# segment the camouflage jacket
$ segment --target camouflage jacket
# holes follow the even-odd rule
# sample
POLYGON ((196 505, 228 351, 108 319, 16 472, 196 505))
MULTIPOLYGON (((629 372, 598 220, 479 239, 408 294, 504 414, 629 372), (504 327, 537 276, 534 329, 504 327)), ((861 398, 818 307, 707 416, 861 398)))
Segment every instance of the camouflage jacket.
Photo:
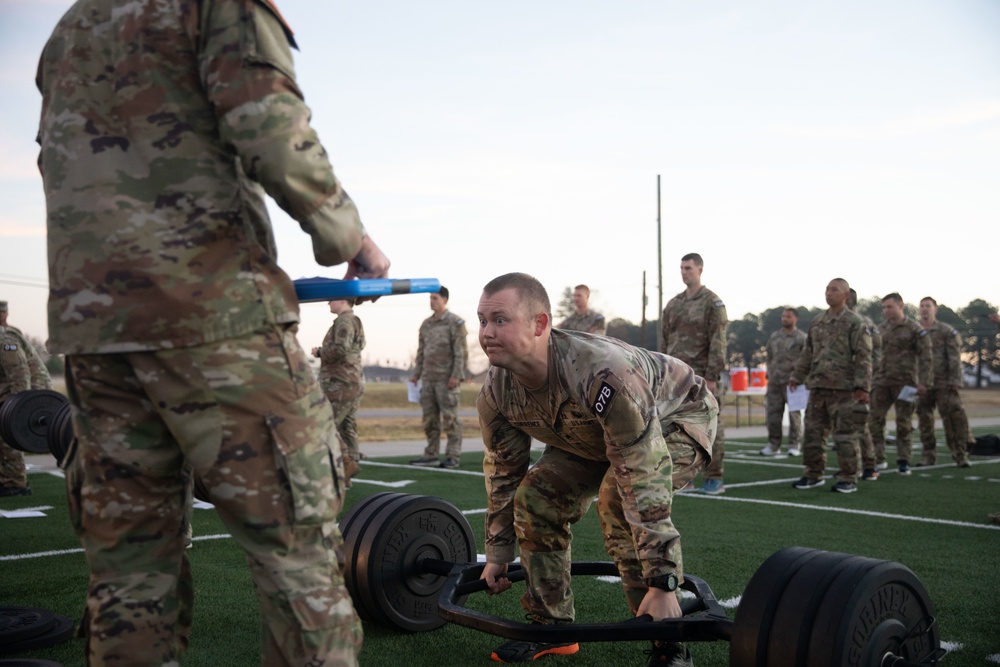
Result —
POLYGON ((332 385, 358 385, 364 383, 361 353, 366 343, 363 325, 352 309, 347 309, 337 317, 325 337, 319 352, 321 363, 319 378, 325 391, 332 385))
POLYGON ((871 338, 861 317, 849 309, 845 308, 835 315, 828 310, 816 317, 810 325, 805 344, 796 362, 789 381, 804 384, 810 389, 860 390, 871 391, 871 338))
POLYGON ((467 361, 467 330, 463 319, 447 310, 439 317, 432 315, 421 323, 414 374, 425 383, 445 381, 451 378, 464 380, 467 361))
POLYGON ((277 265, 273 232, 262 197, 266 191, 311 236, 316 262, 330 266, 350 260, 360 249, 364 232, 356 208, 335 177, 324 148, 309 123, 310 114, 296 81, 290 47, 294 45, 291 32, 269 3, 262 0, 178 0, 168 3, 125 5, 115 0, 78 0, 61 19, 43 50, 36 79, 42 98, 39 164, 47 200, 50 350, 65 353, 109 353, 193 346, 250 333, 266 323, 296 323, 299 306, 290 279, 277 265))
POLYGON ((874 376, 874 383, 881 386, 900 385, 914 385, 919 384, 932 388, 934 380, 934 364, 931 346, 931 337, 929 331, 924 329, 914 320, 907 317, 901 323, 883 322, 879 328, 879 332, 882 339, 882 355, 874 376))
POLYGON ((14 394, 31 389, 51 389, 51 379, 42 359, 17 327, 0 327, 0 402, 14 394))
POLYGON ((681 361, 612 339, 555 329, 549 338, 547 404, 541 406, 507 370, 491 366, 476 402, 485 446, 484 470, 488 501, 486 520, 486 555, 489 562, 506 563, 514 559, 516 541, 513 523, 513 502, 516 489, 528 470, 532 438, 585 459, 613 466, 624 505, 646 578, 673 570, 680 537, 669 518, 659 521, 657 507, 670 502, 672 490, 669 455, 663 429, 675 423, 698 442, 710 459, 719 406, 702 379, 681 361))
POLYGON ((769 384, 776 384, 780 385, 787 384, 795 363, 806 341, 807 334, 796 327, 791 333, 787 333, 782 329, 773 332, 768 341, 766 348, 767 379, 769 384))
POLYGON ((697 374, 710 381, 718 382, 726 363, 726 329, 728 318, 724 303, 715 293, 703 286, 692 298, 684 290, 669 301, 662 314, 660 351, 683 361, 692 367, 697 374))
POLYGON ((857 313, 863 320, 867 328, 872 344, 872 355, 871 359, 873 372, 877 369, 881 358, 882 341, 878 326, 873 321, 870 317, 861 313, 857 313))
POLYGON ((940 321, 936 322, 928 329, 933 359, 933 386, 937 388, 945 388, 949 386, 962 387, 962 365, 960 356, 962 339, 960 333, 955 327, 940 321))
POLYGON ((606 333, 606 322, 603 315, 593 310, 589 309, 583 314, 573 313, 557 326, 564 330, 572 330, 603 335, 606 333))

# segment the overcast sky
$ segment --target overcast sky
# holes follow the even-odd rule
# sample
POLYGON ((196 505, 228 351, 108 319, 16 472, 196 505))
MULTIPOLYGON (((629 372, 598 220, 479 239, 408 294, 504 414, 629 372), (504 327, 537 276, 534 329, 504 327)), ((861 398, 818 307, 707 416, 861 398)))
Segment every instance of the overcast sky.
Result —
MULTIPOLYGON (((898 290, 909 303, 927 294, 956 309, 979 297, 1000 304, 996 242, 1000 210, 1000 3, 995 0, 673 1, 594 2, 586 0, 381 2, 276 0, 299 41, 296 69, 317 130, 369 230, 393 262, 393 277, 437 277, 452 290, 451 310, 468 320, 471 349, 476 349, 476 307, 483 283, 504 272, 525 271, 543 280, 555 302, 565 287, 587 282, 593 290, 592 304, 608 316, 640 321, 643 271, 646 275, 650 320, 657 311, 657 174, 662 176, 664 301, 682 289, 678 261, 686 252, 700 252, 706 263, 702 281, 725 300, 731 319, 779 305, 824 306, 824 286, 833 277, 846 277, 864 298, 898 290)), ((38 55, 57 20, 71 3, 60 0, 0 0, 0 249, 0 298, 11 302, 11 323, 40 338, 47 336, 44 198, 35 162, 39 97, 33 83, 38 55)), ((429 311, 426 295, 390 297, 357 309, 367 332, 366 361, 406 365, 415 354, 417 328, 429 311)), ((292 277, 343 274, 314 264, 308 238, 291 219, 272 206, 281 263, 292 277)), ((324 304, 305 304, 301 336, 304 347, 319 344, 331 320, 324 304)))

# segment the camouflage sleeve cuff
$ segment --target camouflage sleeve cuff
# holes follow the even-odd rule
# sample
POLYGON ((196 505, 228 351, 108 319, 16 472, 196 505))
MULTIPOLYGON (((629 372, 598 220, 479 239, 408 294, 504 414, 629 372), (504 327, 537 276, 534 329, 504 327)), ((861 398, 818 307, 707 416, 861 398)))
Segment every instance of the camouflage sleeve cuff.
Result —
POLYGON ((513 562, 516 557, 516 546, 513 544, 498 546, 487 546, 485 550, 486 562, 500 564, 507 564, 513 562))

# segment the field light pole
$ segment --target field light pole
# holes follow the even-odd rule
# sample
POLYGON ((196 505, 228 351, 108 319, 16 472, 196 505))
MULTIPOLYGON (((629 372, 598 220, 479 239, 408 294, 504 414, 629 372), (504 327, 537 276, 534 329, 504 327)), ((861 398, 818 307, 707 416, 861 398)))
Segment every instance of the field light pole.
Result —
POLYGON ((663 309, 663 288, 662 259, 662 239, 661 208, 661 196, 660 175, 657 175, 657 227, 658 241, 657 245, 658 263, 658 302, 657 321, 662 317, 663 309))

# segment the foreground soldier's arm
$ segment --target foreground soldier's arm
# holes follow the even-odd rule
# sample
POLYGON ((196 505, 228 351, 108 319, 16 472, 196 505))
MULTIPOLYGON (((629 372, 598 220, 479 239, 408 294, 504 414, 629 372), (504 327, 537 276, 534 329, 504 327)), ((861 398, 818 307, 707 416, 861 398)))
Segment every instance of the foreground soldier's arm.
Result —
MULTIPOLYGON (((624 515, 631 527, 637 556, 642 565, 643 575, 647 580, 677 572, 680 561, 680 536, 671 519, 672 491, 672 462, 656 411, 652 390, 639 373, 629 376, 627 380, 608 372, 595 377, 589 392, 596 415, 603 425, 608 458, 615 475, 621 496, 624 515)), ((639 614, 649 613, 656 619, 679 617, 681 613, 676 594, 650 587, 638 610, 639 614)), ((681 404, 678 399, 675 405, 663 406, 667 413, 681 404)))
POLYGON ((476 401, 484 444, 484 474, 488 503, 485 521, 485 554, 488 565, 484 570, 482 578, 486 579, 491 593, 498 593, 510 587, 510 581, 495 578, 506 572, 507 566, 515 558, 517 541, 514 528, 514 495, 529 466, 530 460, 530 436, 513 427, 499 411, 490 386, 488 377, 476 401))
POLYGON ((377 278, 386 276, 389 262, 366 234, 354 204, 334 174, 322 144, 309 123, 310 113, 296 82, 290 48, 291 32, 266 3, 230 2, 202 3, 197 39, 201 40, 200 67, 205 91, 214 106, 219 123, 220 139, 234 150, 245 174, 258 183, 311 236, 316 262, 328 266, 350 261, 346 278, 377 278), (252 32, 255 38, 247 44, 241 42, 244 31, 252 32))

